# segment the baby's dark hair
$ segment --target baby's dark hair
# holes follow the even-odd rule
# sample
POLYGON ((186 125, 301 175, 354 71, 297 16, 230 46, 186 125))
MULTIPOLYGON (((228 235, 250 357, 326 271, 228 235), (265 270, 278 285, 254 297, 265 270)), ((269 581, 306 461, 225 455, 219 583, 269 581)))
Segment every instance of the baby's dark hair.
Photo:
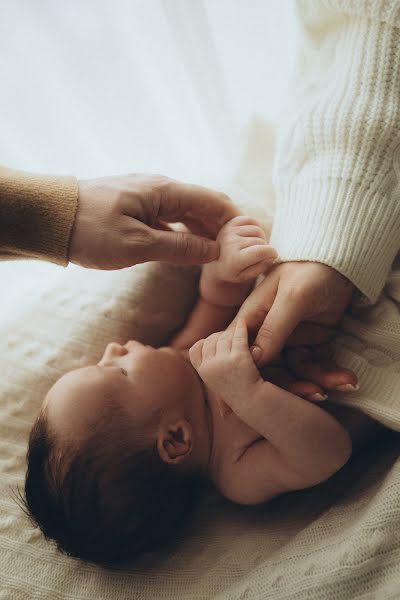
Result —
POLYGON ((77 447, 68 446, 65 440, 61 446, 48 424, 45 412, 41 412, 30 431, 25 482, 25 498, 20 494, 24 510, 32 522, 39 527, 47 540, 54 540, 62 553, 91 562, 106 568, 156 553, 177 540, 184 530, 207 481, 199 472, 187 474, 178 473, 175 467, 166 463, 160 458, 156 445, 150 448, 140 447, 132 451, 132 427, 128 439, 120 428, 127 419, 118 417, 122 409, 116 404, 108 408, 92 429, 90 437, 77 447))

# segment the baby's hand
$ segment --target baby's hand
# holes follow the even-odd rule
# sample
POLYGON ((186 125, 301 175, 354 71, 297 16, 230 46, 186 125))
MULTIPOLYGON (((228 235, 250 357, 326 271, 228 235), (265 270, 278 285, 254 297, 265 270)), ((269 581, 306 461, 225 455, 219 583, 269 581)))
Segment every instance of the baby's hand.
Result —
POLYGON ((250 397, 263 380, 254 362, 249 350, 247 328, 244 319, 238 319, 235 325, 222 332, 214 333, 205 339, 201 339, 192 346, 189 351, 189 356, 191 363, 207 386, 219 397, 220 407, 222 415, 226 413, 226 405, 230 408, 233 403, 250 397))
POLYGON ((237 216, 226 223, 221 229, 217 237, 220 247, 220 257, 203 268, 209 269, 213 276, 222 281, 233 283, 241 283, 255 278, 267 269, 278 255, 275 249, 267 243, 265 234, 259 222, 254 218, 246 216, 237 216))

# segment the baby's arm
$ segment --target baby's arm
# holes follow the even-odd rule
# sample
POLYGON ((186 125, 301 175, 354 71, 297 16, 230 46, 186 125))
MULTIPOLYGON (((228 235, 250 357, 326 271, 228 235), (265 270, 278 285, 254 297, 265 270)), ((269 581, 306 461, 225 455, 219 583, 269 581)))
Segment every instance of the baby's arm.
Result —
POLYGON ((227 404, 240 419, 260 434, 260 439, 231 460, 224 461, 220 484, 220 491, 233 501, 245 504, 254 504, 265 501, 282 492, 313 486, 328 478, 346 463, 352 453, 352 444, 349 434, 336 419, 316 405, 262 379, 249 351, 246 324, 242 318, 234 326, 223 332, 215 333, 205 340, 200 340, 189 350, 190 360, 207 386, 227 404))
POLYGON ((267 269, 272 263, 277 255, 276 251, 267 243, 265 234, 257 220, 246 216, 237 216, 224 225, 217 238, 220 244, 220 256, 217 260, 207 264, 203 267, 199 286, 199 298, 184 327, 173 339, 169 344, 173 347, 179 349, 188 348, 201 338, 206 337, 212 333, 224 329, 233 320, 241 304, 253 288, 256 277, 267 269))

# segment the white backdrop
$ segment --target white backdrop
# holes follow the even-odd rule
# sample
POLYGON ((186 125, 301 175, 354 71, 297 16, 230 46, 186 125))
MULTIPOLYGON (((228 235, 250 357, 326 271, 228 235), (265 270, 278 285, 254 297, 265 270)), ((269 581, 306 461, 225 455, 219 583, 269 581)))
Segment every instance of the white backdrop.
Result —
MULTIPOLYGON (((295 42, 295 23, 292 0, 146 0, 0 0, 0 164, 14 168, 53 174, 74 174, 81 178, 131 172, 155 172, 198 183, 220 180, 232 173, 240 152, 241 131, 255 115, 277 122, 291 71, 295 42)), ((63 275, 64 269, 53 264, 34 261, 0 262, 1 318, 11 315, 48 285, 63 275)))

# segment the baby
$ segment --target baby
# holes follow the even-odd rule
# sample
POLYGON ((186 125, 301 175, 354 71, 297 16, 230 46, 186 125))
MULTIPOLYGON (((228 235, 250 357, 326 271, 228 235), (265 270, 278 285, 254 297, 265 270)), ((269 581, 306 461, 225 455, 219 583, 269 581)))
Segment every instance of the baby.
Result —
MULTIPOLYGON (((168 347, 155 348, 130 339, 126 344, 109 343, 99 363, 65 373, 49 390, 30 434, 24 503, 32 520, 40 527, 46 538, 55 540, 60 551, 105 566, 111 566, 153 551, 170 542, 185 525, 205 483, 209 481, 230 501, 248 505, 264 502, 279 494, 312 486, 328 478, 347 462, 352 452, 352 441, 348 430, 335 418, 312 401, 323 390, 312 382, 279 376, 279 386, 272 384, 280 365, 265 367, 261 375, 250 354, 247 329, 243 320, 234 318, 241 304, 254 286, 255 278, 272 266, 277 253, 268 243, 259 222, 247 216, 238 216, 225 224, 218 236, 221 250, 219 259, 203 267, 199 287, 199 299, 185 326, 168 347)), ((335 369, 336 383, 356 383, 355 374, 345 369, 335 369)))

